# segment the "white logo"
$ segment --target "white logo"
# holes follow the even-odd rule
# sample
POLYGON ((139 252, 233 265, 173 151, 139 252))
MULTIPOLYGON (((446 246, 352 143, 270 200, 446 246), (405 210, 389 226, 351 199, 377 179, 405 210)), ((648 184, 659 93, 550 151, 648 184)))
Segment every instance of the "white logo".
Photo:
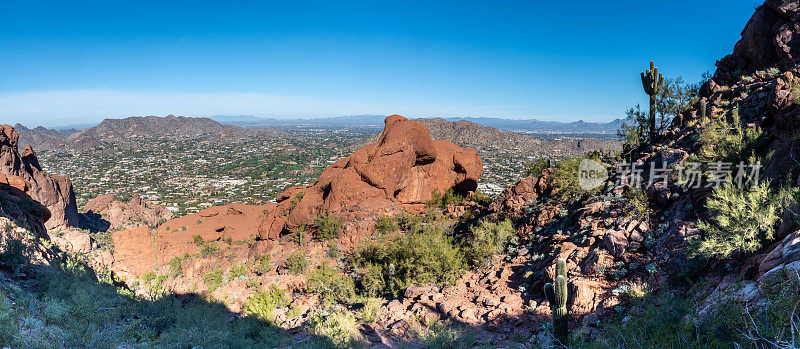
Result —
POLYGON ((592 190, 603 185, 608 178, 608 172, 605 166, 599 162, 588 159, 583 159, 578 168, 578 183, 580 188, 586 191, 592 190))

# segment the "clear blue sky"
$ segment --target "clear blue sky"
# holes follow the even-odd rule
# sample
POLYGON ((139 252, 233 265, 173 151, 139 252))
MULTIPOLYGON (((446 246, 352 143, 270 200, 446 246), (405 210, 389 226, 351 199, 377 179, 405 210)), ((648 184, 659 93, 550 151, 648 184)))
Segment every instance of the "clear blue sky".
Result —
POLYGON ((398 113, 410 116, 483 116, 572 121, 576 120, 607 121, 621 116, 626 107, 645 101, 638 74, 653 58, 667 77, 681 75, 693 81, 714 67, 715 60, 730 52, 759 0, 567 1, 366 1, 362 2, 310 1, 220 1, 215 4, 193 1, 68 1, 4 0, 0 2, 0 123, 54 126, 136 115, 252 115, 279 118, 398 113))

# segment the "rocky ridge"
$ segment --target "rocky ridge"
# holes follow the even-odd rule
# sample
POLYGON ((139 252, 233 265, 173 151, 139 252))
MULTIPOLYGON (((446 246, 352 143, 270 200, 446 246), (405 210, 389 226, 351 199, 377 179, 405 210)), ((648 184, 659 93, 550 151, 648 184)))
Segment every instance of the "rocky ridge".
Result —
POLYGON ((10 125, 0 125, 0 174, 16 178, 6 180, 7 183, 16 182, 15 187, 46 207, 50 212, 50 217, 45 223, 46 229, 51 230, 67 229, 78 225, 78 216, 77 207, 71 181, 68 178, 56 175, 50 175, 44 172, 41 167, 35 153, 31 147, 27 146, 21 153, 18 149, 19 134, 10 125))

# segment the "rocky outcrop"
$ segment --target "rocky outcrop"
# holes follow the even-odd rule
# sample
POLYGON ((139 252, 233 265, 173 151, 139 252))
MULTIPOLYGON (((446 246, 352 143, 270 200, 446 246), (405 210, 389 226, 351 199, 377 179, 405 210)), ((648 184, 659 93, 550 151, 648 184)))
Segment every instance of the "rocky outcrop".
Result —
POLYGON ((536 201, 540 197, 550 194, 552 190, 550 176, 552 169, 545 169, 541 175, 537 176, 529 176, 519 181, 511 187, 507 188, 499 195, 494 200, 489 208, 493 212, 517 213, 526 205, 536 201))
POLYGON ((43 171, 32 148, 28 146, 20 153, 18 149, 18 142, 19 136, 12 126, 6 125, 0 125, 0 173, 18 177, 28 183, 23 191, 34 200, 45 206, 50 212, 50 217, 45 223, 46 229, 64 229, 71 226, 78 226, 78 212, 71 181, 66 177, 48 174, 43 171))
POLYGON ((135 228, 144 225, 151 227, 156 227, 174 217, 172 212, 161 206, 153 204, 142 199, 138 195, 134 195, 129 204, 115 200, 114 194, 107 194, 101 195, 91 200, 84 205, 85 213, 81 215, 81 226, 86 229, 97 231, 128 229, 135 228))
POLYGON ((475 150, 462 148, 444 140, 433 140, 425 127, 419 121, 407 119, 398 115, 386 117, 384 130, 378 141, 363 147, 349 157, 340 160, 325 169, 316 182, 304 188, 291 188, 278 197, 278 208, 268 213, 259 230, 260 238, 275 239, 285 230, 309 224, 320 214, 340 214, 351 213, 366 217, 395 205, 419 205, 430 200, 434 191, 443 193, 451 189, 462 194, 475 190, 483 169, 481 161, 475 150))
MULTIPOLYGON (((472 148, 476 149, 480 155, 494 155, 499 151, 512 151, 516 153, 534 156, 556 156, 579 155, 595 151, 599 151, 604 153, 621 150, 621 143, 616 140, 603 140, 587 138, 581 139, 566 139, 544 140, 530 135, 505 132, 493 127, 488 127, 468 120, 449 121, 441 118, 415 119, 426 126, 433 140, 445 140, 453 143, 461 147, 472 148)), ((382 135, 378 134, 367 139, 361 144, 374 143, 382 135)))
POLYGON ((739 74, 746 74, 772 67, 787 69, 797 64, 800 57, 800 5, 797 0, 769 0, 757 8, 741 33, 741 39, 736 44, 732 53, 717 62, 717 69, 714 80, 725 85, 733 82, 737 79, 739 74))

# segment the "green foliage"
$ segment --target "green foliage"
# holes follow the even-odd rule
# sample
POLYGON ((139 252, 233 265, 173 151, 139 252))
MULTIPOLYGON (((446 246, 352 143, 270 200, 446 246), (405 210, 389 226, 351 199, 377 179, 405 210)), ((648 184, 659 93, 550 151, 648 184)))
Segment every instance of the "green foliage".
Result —
POLYGON ((29 247, 26 243, 18 239, 7 239, 5 249, 0 255, 0 261, 7 265, 14 267, 18 266, 18 265, 27 263, 28 259, 29 247))
POLYGON ((800 82, 796 79, 791 79, 790 82, 790 90, 791 94, 793 97, 793 102, 795 105, 800 104, 800 82))
POLYGON ((498 222, 494 222, 487 220, 482 220, 470 228, 471 236, 471 242, 467 248, 467 254, 471 262, 480 266, 486 264, 492 255, 500 253, 504 250, 510 239, 515 233, 513 222, 509 219, 498 222))
POLYGON ((434 189, 431 199, 425 204, 429 207, 436 207, 445 210, 449 204, 459 204, 464 201, 464 197, 462 195, 455 193, 454 189, 449 189, 443 194, 438 191, 438 189, 434 189))
POLYGON ((268 273, 271 269, 271 265, 270 261, 269 254, 264 254, 256 260, 255 267, 255 272, 260 275, 262 275, 268 273))
POLYGON ((555 197, 558 201, 565 202, 570 202, 585 194, 600 190, 598 189, 588 192, 584 191, 579 185, 578 180, 578 171, 581 161, 586 158, 580 156, 566 157, 556 161, 555 170, 551 175, 552 184, 557 190, 555 197))
POLYGON ((752 252, 758 250, 764 241, 773 239, 774 225, 779 218, 782 201, 786 194, 774 193, 767 182, 754 186, 745 186, 741 188, 735 185, 728 185, 716 187, 707 201, 706 206, 712 212, 711 221, 702 221, 698 222, 698 228, 705 232, 706 236, 695 241, 693 245, 693 254, 704 257, 725 258, 735 252, 752 252))
POLYGON ((313 222, 316 232, 315 236, 319 239, 323 241, 339 237, 343 221, 341 218, 325 215, 321 215, 313 222))
POLYGON ((201 251, 200 251, 202 256, 211 256, 218 252, 219 251, 219 247, 217 246, 215 242, 206 242, 202 244, 201 251))
POLYGON ((440 225, 428 224, 419 231, 412 231, 393 237, 388 236, 382 237, 376 241, 370 241, 357 247, 352 259, 352 264, 359 270, 361 287, 364 292, 371 295, 396 295, 402 290, 414 283, 424 284, 429 283, 450 284, 459 276, 465 265, 462 251, 454 243, 452 237, 445 233, 440 225))
MULTIPOLYGON (((4 347, 21 348, 112 348, 125 346, 166 348, 219 347, 239 348, 262 347, 289 347, 291 343, 279 329, 273 328, 256 319, 237 318, 222 304, 209 302, 200 297, 181 299, 177 297, 161 297, 153 301, 135 298, 129 290, 98 279, 98 275, 88 266, 78 259, 68 257, 53 260, 50 266, 43 266, 38 270, 33 281, 22 288, 13 283, 5 283, 0 293, 0 342, 4 347)), ((158 283, 158 276, 152 273, 146 278, 149 282, 158 283)))
POLYGON ((668 78, 663 80, 663 85, 655 95, 650 97, 655 101, 655 131, 651 132, 651 119, 647 112, 643 111, 638 104, 626 111, 626 120, 618 132, 618 136, 623 143, 623 153, 627 154, 632 150, 653 138, 653 135, 661 133, 668 127, 672 120, 691 105, 698 93, 701 83, 687 83, 681 76, 674 79, 668 78))
POLYGON ((344 275, 338 270, 325 263, 307 273, 307 291, 311 293, 318 294, 322 296, 326 302, 350 303, 355 295, 355 285, 351 278, 344 275))
POLYGON ((381 215, 375 222, 375 226, 378 231, 383 234, 394 232, 399 228, 397 223, 394 218, 389 216, 381 215))
POLYGON ((649 199, 647 195, 642 187, 632 187, 625 191, 624 196, 626 198, 624 210, 627 216, 636 218, 640 220, 648 220, 653 210, 650 208, 649 199))
POLYGON ((253 292, 247 301, 244 307, 244 311, 248 316, 252 316, 261 320, 270 322, 274 321, 273 310, 288 306, 289 300, 286 295, 286 291, 277 287, 275 284, 271 284, 266 290, 253 292))
POLYGON ((307 257, 303 254, 299 252, 295 252, 285 259, 282 265, 282 267, 290 273, 294 275, 299 275, 303 274, 306 270, 310 262, 307 257))
POLYGON ((548 283, 544 286, 544 292, 549 302, 552 315, 552 323, 553 335, 560 345, 566 345, 568 338, 568 311, 566 307, 567 295, 567 282, 566 261, 563 259, 558 259, 556 265, 556 275, 554 284, 548 283))
POLYGON ((308 321, 307 325, 311 333, 328 338, 335 346, 343 348, 354 346, 353 336, 356 332, 356 327, 358 323, 355 316, 349 311, 345 309, 335 309, 327 312, 318 312, 311 315, 308 321))
POLYGON ((163 284, 167 277, 167 275, 161 274, 157 274, 153 271, 149 271, 142 275, 141 280, 143 284, 146 288, 147 297, 150 299, 157 299, 162 297, 167 294, 167 290, 164 289, 163 284))
POLYGON ((539 157, 533 161, 525 164, 525 176, 537 176, 541 175, 544 170, 553 166, 552 165, 550 158, 544 157, 539 157))
POLYGON ((184 261, 190 258, 190 257, 188 253, 181 257, 176 257, 169 261, 169 275, 174 278, 179 276, 182 275, 182 265, 183 261, 184 261))
POLYGON ((698 144, 700 145, 699 155, 702 159, 712 161, 721 161, 736 162, 747 159, 754 156, 756 149, 764 142, 764 137, 763 130, 759 127, 750 127, 742 128, 741 120, 738 109, 734 109, 730 114, 730 122, 727 117, 721 116, 713 119, 699 134, 698 144))
MULTIPOLYGON (((195 235, 193 235, 193 242, 198 246, 200 246, 204 244, 204 240, 201 235, 197 234, 195 235)), ((169 230, 169 227, 166 228, 169 230)))
POLYGON ((217 268, 207 273, 202 277, 209 291, 213 292, 223 284, 224 278, 223 280, 224 272, 221 268, 217 268))

